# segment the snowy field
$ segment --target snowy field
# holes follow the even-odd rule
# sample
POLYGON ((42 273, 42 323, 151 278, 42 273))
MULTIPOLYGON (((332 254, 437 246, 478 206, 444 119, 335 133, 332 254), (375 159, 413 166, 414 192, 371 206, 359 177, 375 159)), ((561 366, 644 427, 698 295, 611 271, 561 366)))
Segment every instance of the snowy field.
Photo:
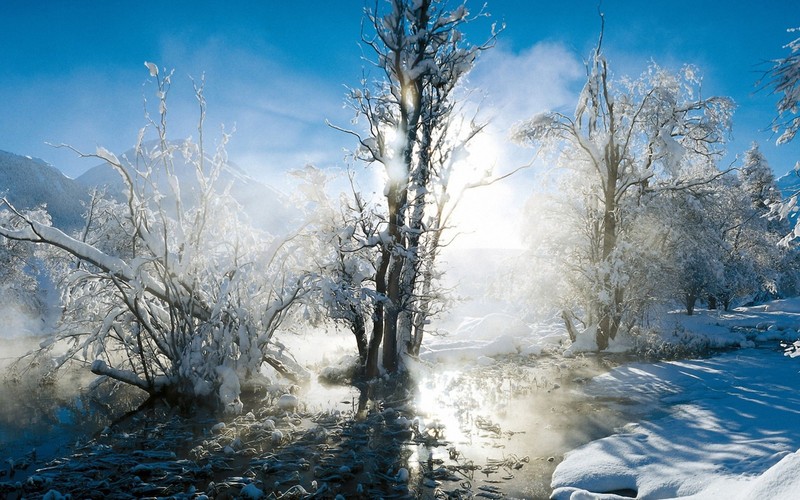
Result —
POLYGON ((777 350, 748 348, 704 359, 650 364, 632 363, 597 377, 586 387, 586 391, 598 397, 625 397, 659 410, 656 417, 624 426, 614 435, 592 442, 569 453, 555 471, 552 483, 555 498, 623 498, 618 495, 587 495, 587 493, 615 492, 640 498, 789 498, 800 489, 800 454, 796 453, 800 445, 796 424, 800 411, 800 397, 796 390, 800 364, 777 350))
MULTIPOLYGON (((658 338, 648 339, 653 344, 661 342, 692 348, 724 350, 708 358, 666 362, 626 364, 594 378, 579 391, 600 401, 628 400, 644 420, 619 427, 613 435, 593 441, 568 453, 553 474, 554 499, 623 498, 634 496, 641 498, 790 498, 800 490, 800 437, 795 430, 800 411, 800 397, 795 389, 800 378, 800 361, 786 356, 779 342, 797 340, 800 323, 800 299, 789 299, 728 311, 697 311, 691 318, 680 311, 669 312, 660 321, 658 338)), ((460 360, 490 366, 504 355, 550 353, 572 356, 593 348, 588 338, 571 345, 557 325, 531 330, 511 316, 496 314, 462 321, 448 337, 431 341, 422 357, 437 362, 460 360)), ((632 338, 619 338, 611 349, 622 352, 636 347, 632 338)))

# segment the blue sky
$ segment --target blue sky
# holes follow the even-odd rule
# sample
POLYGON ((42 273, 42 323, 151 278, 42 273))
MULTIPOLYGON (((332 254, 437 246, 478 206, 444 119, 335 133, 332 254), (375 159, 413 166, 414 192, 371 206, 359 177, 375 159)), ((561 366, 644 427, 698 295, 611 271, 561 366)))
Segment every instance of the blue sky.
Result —
MULTIPOLYGON (((98 144, 117 152, 131 148, 144 121, 142 96, 153 99, 144 60, 175 70, 170 109, 172 132, 177 137, 193 136, 196 113, 188 76, 206 75, 209 135, 215 136, 220 124, 237 129, 229 148, 230 157, 255 176, 268 181, 308 162, 325 167, 345 164, 343 149, 353 146, 351 138, 326 126, 325 119, 347 126, 352 115, 343 106, 346 85, 357 85, 365 65, 358 46, 363 0, 289 2, 266 0, 256 2, 48 1, 2 0, 0 14, 0 149, 44 159, 74 177, 95 164, 65 150, 52 148, 44 143, 67 143, 91 153, 98 144)), ((730 161, 757 140, 777 174, 785 173, 800 159, 800 140, 778 148, 768 130, 777 98, 754 87, 768 60, 788 53, 782 46, 793 38, 785 29, 800 25, 800 9, 794 0, 737 1, 681 0, 648 2, 605 0, 601 7, 606 15, 605 51, 615 74, 639 75, 651 60, 676 68, 685 63, 697 64, 704 75, 704 93, 731 96, 737 103, 730 161)), ((495 134, 502 139, 508 125, 544 109, 572 110, 581 82, 582 62, 596 42, 599 26, 597 1, 488 0, 486 9, 495 21, 507 23, 496 48, 482 56, 469 82, 485 96, 484 110, 494 121, 495 134)), ((478 43, 488 35, 489 22, 476 22, 467 37, 478 43)), ((483 4, 469 0, 473 12, 483 4)))

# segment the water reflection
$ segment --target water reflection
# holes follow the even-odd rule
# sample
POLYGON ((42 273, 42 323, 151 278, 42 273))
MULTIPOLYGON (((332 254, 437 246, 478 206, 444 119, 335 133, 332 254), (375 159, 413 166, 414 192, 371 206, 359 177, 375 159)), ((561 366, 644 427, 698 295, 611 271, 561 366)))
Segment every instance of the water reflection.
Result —
MULTIPOLYGON (((585 381, 617 364, 613 359, 590 357, 567 358, 514 358, 489 366, 462 365, 415 367, 409 383, 387 384, 383 382, 364 385, 344 399, 351 398, 354 422, 366 422, 370 431, 369 452, 382 451, 383 468, 370 466, 388 478, 396 478, 401 467, 410 475, 408 485, 421 498, 479 494, 492 499, 494 495, 530 498, 549 498, 551 474, 566 452, 589 441, 605 436, 627 421, 625 408, 612 402, 596 400, 581 390, 585 381)), ((313 400, 320 401, 320 396, 331 390, 340 395, 343 389, 321 386, 313 400)))
POLYGON ((548 498, 550 493, 550 478, 555 467, 566 451, 589 441, 609 434, 626 421, 619 406, 598 403, 579 389, 589 377, 607 370, 606 361, 588 357, 567 360, 545 358, 517 359, 487 367, 465 366, 443 370, 429 369, 421 375, 416 400, 419 430, 422 435, 437 436, 435 440, 415 442, 409 464, 439 464, 461 473, 474 490, 482 488, 490 496, 500 489, 506 495, 530 498, 548 498))
POLYGON ((38 466, 54 458, 67 455, 76 442, 91 437, 126 412, 135 408, 144 401, 144 395, 140 392, 113 382, 98 384, 91 391, 79 389, 86 386, 96 377, 80 370, 64 371, 57 379, 42 385, 31 379, 25 379, 15 382, 5 380, 0 386, 0 458, 9 465, 1 475, 18 480, 24 479, 38 466))
MULTIPOLYGON (((294 416, 281 411, 261 396, 247 402, 247 414, 226 421, 224 431, 214 431, 218 423, 212 416, 180 415, 166 410, 159 416, 141 412, 97 438, 112 465, 137 451, 168 448, 175 453, 176 467, 188 458, 198 466, 196 488, 211 488, 205 475, 208 466, 216 484, 234 484, 246 470, 256 471, 255 478, 266 491, 330 486, 329 492, 385 496, 390 493, 431 499, 460 490, 491 498, 495 495, 530 498, 548 498, 551 473, 566 451, 608 433, 626 421, 620 408, 593 399, 579 390, 586 379, 609 368, 606 360, 590 357, 567 360, 552 358, 515 358, 489 366, 432 366, 416 368, 409 383, 377 383, 358 386, 326 386, 314 380, 298 394, 303 403, 294 416), (281 430, 281 439, 275 442, 274 431, 281 430)), ((95 436, 124 409, 136 408, 144 394, 108 383, 89 393, 75 389, 89 380, 74 372, 45 387, 2 386, 3 409, 0 413, 0 448, 5 458, 24 461, 35 448, 40 464, 57 456, 69 456, 71 446, 78 438, 95 436)), ((29 472, 17 471, 16 481, 29 472)), ((120 484, 132 478, 119 477, 120 484)))

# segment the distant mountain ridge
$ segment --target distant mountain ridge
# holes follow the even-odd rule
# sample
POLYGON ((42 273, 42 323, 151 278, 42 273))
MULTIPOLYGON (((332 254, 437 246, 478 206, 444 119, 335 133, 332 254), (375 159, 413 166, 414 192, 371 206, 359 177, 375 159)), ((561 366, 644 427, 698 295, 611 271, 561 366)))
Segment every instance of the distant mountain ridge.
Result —
MULTIPOLYGON (((254 227, 274 232, 283 232, 292 216, 287 197, 276 189, 258 181, 247 174, 236 164, 229 161, 223 167, 216 184, 220 190, 229 188, 232 196, 242 207, 254 227)), ((108 196, 120 201, 124 201, 126 187, 122 178, 110 165, 104 162, 91 168, 75 180, 88 191, 94 188, 103 188, 108 196)), ((194 164, 183 162, 181 154, 176 154, 173 159, 173 166, 180 183, 181 193, 187 193, 200 188, 194 164)), ((168 194, 170 190, 166 176, 158 176, 158 189, 163 194, 168 194)), ((128 163, 123 158, 136 159, 136 151, 132 149, 118 156, 123 164, 128 163)))
POLYGON ((74 180, 67 177, 58 169, 42 160, 0 150, 0 195, 5 196, 18 209, 32 209, 42 205, 46 206, 54 226, 66 231, 71 231, 83 226, 84 203, 89 200, 88 190, 74 180))
POLYGON ((800 191, 800 176, 797 171, 792 170, 775 180, 776 184, 783 198, 785 199, 792 196, 800 191))
MULTIPOLYGON (((0 196, 5 195, 14 206, 22 210, 31 209, 44 204, 53 221, 53 225, 67 232, 72 232, 82 227, 85 206, 93 189, 103 189, 109 197, 123 201, 125 186, 121 177, 112 167, 105 163, 97 165, 75 179, 70 179, 55 167, 41 160, 0 150, 0 196)), ((250 177, 234 164, 230 163, 224 167, 218 183, 221 189, 229 187, 231 193, 255 227, 273 232, 282 232, 289 224, 292 214, 288 197, 277 190, 250 177)), ((182 191, 189 191, 199 186, 193 166, 176 161, 175 168, 182 191)), ((133 150, 118 156, 135 157, 133 150)), ((160 189, 166 192, 166 178, 160 189)))

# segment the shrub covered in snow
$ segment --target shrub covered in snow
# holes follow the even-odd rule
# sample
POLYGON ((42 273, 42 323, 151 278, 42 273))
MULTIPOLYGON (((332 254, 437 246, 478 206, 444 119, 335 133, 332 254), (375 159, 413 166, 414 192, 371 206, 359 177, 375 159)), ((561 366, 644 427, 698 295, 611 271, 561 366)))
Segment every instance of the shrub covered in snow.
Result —
POLYGON ((289 376, 292 363, 272 342, 272 336, 291 308, 309 289, 309 276, 296 264, 306 256, 297 234, 279 237, 255 231, 241 218, 239 207, 225 186, 219 185, 220 173, 228 167, 225 147, 229 136, 223 135, 213 155, 205 149, 203 134, 205 103, 201 86, 194 88, 200 105, 200 140, 167 141, 166 100, 172 74, 161 75, 153 64, 147 66, 156 83, 159 106, 158 121, 149 119, 149 128, 156 133, 155 141, 145 142, 148 126, 141 130, 135 148, 135 157, 118 157, 100 146, 90 157, 101 159, 125 181, 126 203, 116 203, 96 198, 89 204, 85 229, 76 238, 18 211, 3 199, 11 217, 0 224, 0 234, 10 241, 29 241, 61 249, 75 258, 67 269, 62 293, 65 309, 64 320, 56 336, 44 342, 32 358, 35 363, 45 358, 55 371, 73 359, 89 362, 93 373, 139 387, 149 393, 199 401, 217 401, 226 411, 241 412, 240 381, 258 375, 264 363, 289 376), (179 180, 178 168, 189 168, 197 181, 186 187, 179 180))

